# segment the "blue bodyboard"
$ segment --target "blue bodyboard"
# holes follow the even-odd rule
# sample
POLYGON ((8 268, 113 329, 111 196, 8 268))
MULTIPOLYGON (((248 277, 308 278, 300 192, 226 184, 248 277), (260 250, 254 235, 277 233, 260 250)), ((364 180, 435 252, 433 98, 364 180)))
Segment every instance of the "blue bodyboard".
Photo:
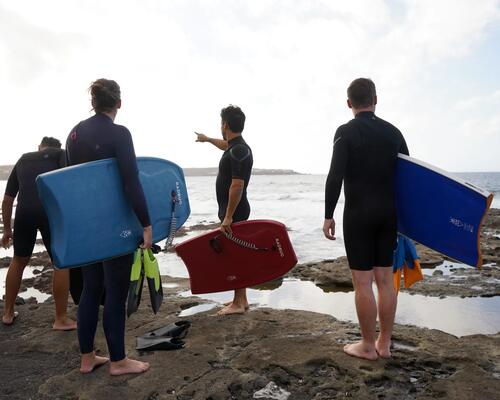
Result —
POLYGON ((402 234, 455 260, 468 265, 480 267, 483 263, 480 248, 480 231, 483 220, 491 204, 493 195, 440 169, 405 155, 399 154, 396 170, 396 201, 398 224, 398 231, 402 234))
MULTIPOLYGON (((58 268, 70 268, 110 259, 133 252, 137 249, 143 238, 143 229, 124 193, 116 159, 107 159, 77 165, 46 173, 37 177, 37 186, 40 198, 48 217, 51 234, 51 247, 54 265, 58 268)), ((190 214, 190 208, 185 181, 182 169, 174 163, 158 158, 138 157, 137 161, 140 179, 145 195, 153 231, 153 243, 167 238, 172 228, 172 215, 174 216, 175 228, 182 226, 190 214)))

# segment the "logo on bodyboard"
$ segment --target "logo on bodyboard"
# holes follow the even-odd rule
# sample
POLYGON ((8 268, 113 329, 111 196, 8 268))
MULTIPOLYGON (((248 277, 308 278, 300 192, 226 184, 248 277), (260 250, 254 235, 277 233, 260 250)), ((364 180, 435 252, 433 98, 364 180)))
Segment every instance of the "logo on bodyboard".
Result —
POLYGON ((284 258, 284 253, 279 239, 277 238, 275 238, 276 248, 277 249, 279 253, 281 258, 284 258))
POLYGON ((124 238, 125 239, 131 236, 132 235, 132 231, 130 230, 125 230, 121 232, 120 237, 124 238))
POLYGON ((451 217, 450 218, 449 222, 453 225, 466 231, 472 233, 474 233, 474 227, 472 224, 466 223, 457 218, 451 217))
POLYGON ((177 180, 176 182, 176 187, 177 199, 176 199, 179 205, 182 205, 182 197, 181 193, 180 184, 177 180))
POLYGON ((230 275, 226 277, 226 280, 230 282, 233 281, 234 281, 238 278, 237 277, 233 275, 230 275))

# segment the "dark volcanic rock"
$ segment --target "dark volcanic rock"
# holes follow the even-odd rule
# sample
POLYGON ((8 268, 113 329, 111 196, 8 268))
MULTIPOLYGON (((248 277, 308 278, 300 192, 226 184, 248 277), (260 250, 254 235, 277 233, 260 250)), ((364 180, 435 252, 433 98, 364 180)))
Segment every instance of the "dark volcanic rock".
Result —
MULTIPOLYGON (((327 399, 344 398, 361 399, 438 399, 498 399, 500 364, 500 335, 480 335, 458 338, 438 331, 405 326, 395 326, 393 359, 371 362, 350 357, 342 352, 342 343, 358 339, 358 328, 355 324, 338 321, 329 316, 302 311, 258 309, 251 311, 244 316, 214 317, 210 312, 190 317, 192 326, 186 339, 186 348, 177 351, 145 353, 139 356, 134 349, 136 335, 175 320, 182 305, 194 300, 172 296, 156 317, 144 306, 128 320, 126 343, 129 355, 150 362, 151 370, 140 376, 109 377, 106 365, 89 375, 81 375, 78 370, 78 350, 75 332, 53 332, 50 328, 53 309, 51 304, 41 304, 36 311, 20 306, 21 318, 11 327, 0 327, 2 395, 10 399, 166 399, 253 399, 255 392, 272 390, 290 394, 288 399, 327 399)), ((107 354, 101 325, 95 343, 100 354, 107 354)))

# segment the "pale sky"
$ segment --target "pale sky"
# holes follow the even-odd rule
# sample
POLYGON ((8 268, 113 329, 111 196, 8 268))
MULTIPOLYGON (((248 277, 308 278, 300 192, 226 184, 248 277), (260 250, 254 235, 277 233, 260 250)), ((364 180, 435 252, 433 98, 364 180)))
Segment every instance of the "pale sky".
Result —
POLYGON ((91 81, 102 77, 115 80, 121 85, 123 105, 115 122, 129 127, 133 136, 137 154, 166 158, 184 167, 216 167, 221 153, 208 144, 195 143, 193 130, 220 137, 220 109, 231 103, 241 106, 247 117, 244 136, 254 151, 254 168, 288 168, 307 173, 328 173, 335 129, 353 117, 345 103, 347 86, 356 77, 370 77, 376 82, 379 102, 376 114, 399 127, 405 136, 412 156, 451 171, 500 171, 500 2, 495 0, 367 0, 363 1, 291 0, 200 0, 14 1, 0 0, 0 127, 1 133, 0 164, 13 164, 22 153, 35 150, 42 136, 54 136, 64 141, 73 125, 92 115, 87 89, 91 81))

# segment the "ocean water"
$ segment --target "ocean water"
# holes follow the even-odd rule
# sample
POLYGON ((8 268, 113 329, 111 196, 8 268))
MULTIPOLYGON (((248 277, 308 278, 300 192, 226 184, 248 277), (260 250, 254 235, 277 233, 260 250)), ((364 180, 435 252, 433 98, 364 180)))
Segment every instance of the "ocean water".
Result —
MULTIPOLYGON (((257 175, 252 177, 248 190, 248 197, 252 208, 251 219, 272 219, 284 223, 289 229, 289 234, 300 263, 312 262, 327 259, 333 259, 345 255, 345 251, 342 236, 342 217, 344 202, 342 194, 334 215, 338 233, 336 241, 330 241, 324 238, 322 231, 322 226, 324 218, 324 193, 325 175, 257 175)), ((215 176, 192 176, 186 178, 191 208, 191 215, 185 226, 208 223, 218 222, 215 189, 215 176)), ((500 173, 461 173, 457 175, 484 189, 488 190, 495 194, 492 207, 500 208, 500 173)), ((174 254, 168 254, 162 257, 170 267, 165 273, 169 272, 179 276, 188 276, 181 261, 174 254)), ((199 233, 195 232, 191 235, 176 239, 175 243, 179 243, 199 233)), ((4 193, 6 181, 0 181, 0 193, 4 193)), ((0 249, 0 258, 10 253, 0 249)))

